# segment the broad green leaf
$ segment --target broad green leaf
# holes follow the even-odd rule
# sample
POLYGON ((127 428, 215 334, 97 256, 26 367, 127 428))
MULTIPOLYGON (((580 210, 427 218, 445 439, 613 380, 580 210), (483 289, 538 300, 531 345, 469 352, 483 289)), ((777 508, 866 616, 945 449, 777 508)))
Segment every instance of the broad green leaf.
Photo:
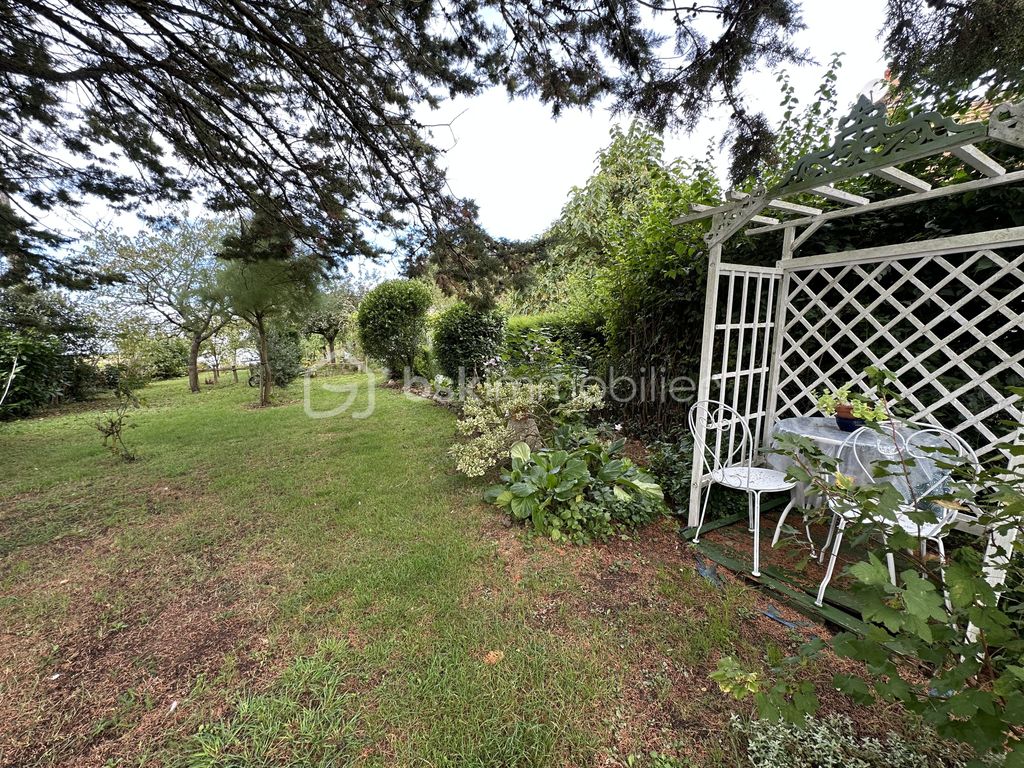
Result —
POLYGON ((485 492, 484 497, 485 501, 492 503, 497 503, 497 500, 500 495, 506 492, 505 486, 500 485, 490 486, 485 492))
POLYGON ((513 514, 517 519, 525 519, 532 516, 538 507, 536 500, 531 497, 513 497, 510 503, 513 514))
POLYGON ((532 495, 537 491, 537 487, 533 483, 526 481, 522 481, 513 484, 508 490, 514 497, 524 498, 532 495))
POLYGON ((531 451, 528 444, 520 441, 514 444, 510 450, 510 456, 514 459, 518 459, 525 463, 529 461, 531 456, 531 451))

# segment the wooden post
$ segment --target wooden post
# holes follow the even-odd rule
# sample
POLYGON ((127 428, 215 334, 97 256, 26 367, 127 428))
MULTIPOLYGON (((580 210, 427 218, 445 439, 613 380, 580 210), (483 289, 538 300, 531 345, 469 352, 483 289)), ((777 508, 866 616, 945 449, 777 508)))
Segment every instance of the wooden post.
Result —
MULTIPOLYGON (((711 247, 708 254, 708 264, 701 357, 695 400, 699 401, 708 399, 709 394, 718 300, 718 275, 723 246, 719 243, 711 247)), ((687 526, 694 527, 699 525, 701 492, 704 482, 703 456, 695 450, 693 456, 687 526)), ((716 214, 712 220, 712 230, 716 229, 720 222, 721 214, 716 214)))
MULTIPOLYGON (((771 425, 775 422, 779 368, 786 317, 786 304, 789 291, 790 274, 784 270, 779 282, 774 313, 773 342, 772 360, 769 375, 765 409, 765 425, 762 436, 762 446, 767 448, 771 438, 771 425)), ((795 236, 795 227, 787 227, 783 234, 783 243, 779 265, 792 259, 795 236)))

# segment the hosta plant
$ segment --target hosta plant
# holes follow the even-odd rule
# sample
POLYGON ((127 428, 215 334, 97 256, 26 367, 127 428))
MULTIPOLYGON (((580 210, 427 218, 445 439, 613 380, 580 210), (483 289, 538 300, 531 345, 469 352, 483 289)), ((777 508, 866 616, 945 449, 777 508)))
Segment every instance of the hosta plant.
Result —
POLYGON ((594 539, 605 539, 617 530, 632 528, 648 521, 664 510, 663 495, 659 485, 627 459, 616 456, 624 440, 606 446, 597 442, 584 445, 570 451, 558 448, 532 451, 526 443, 518 443, 510 450, 511 466, 501 474, 502 483, 489 489, 484 498, 508 511, 514 519, 525 521, 537 531, 557 541, 566 540, 581 544, 594 539))

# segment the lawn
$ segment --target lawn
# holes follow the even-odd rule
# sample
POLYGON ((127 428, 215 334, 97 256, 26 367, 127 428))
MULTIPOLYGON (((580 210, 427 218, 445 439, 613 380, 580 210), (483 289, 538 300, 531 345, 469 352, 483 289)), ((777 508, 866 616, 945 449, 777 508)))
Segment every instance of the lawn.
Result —
MULTIPOLYGON (((732 579, 718 589, 695 572, 693 556, 669 519, 628 538, 588 548, 561 548, 506 526, 499 513, 481 502, 482 485, 456 476, 446 451, 454 437, 454 414, 428 401, 377 386, 372 417, 311 419, 303 412, 301 384, 278 394, 279 405, 252 409, 253 389, 228 383, 191 396, 181 380, 151 385, 126 437, 140 459, 128 464, 107 453, 93 424, 104 402, 0 425, 0 634, 0 764, 7 766, 130 764, 208 766, 603 766, 650 763, 651 749, 679 756, 678 765, 735 765, 727 724, 730 712, 750 709, 725 697, 707 676, 724 652, 761 667, 785 655, 818 627, 790 630, 762 615, 768 599, 732 579)), ((891 712, 855 713, 862 725, 884 727, 891 712)), ((369 396, 365 379, 353 377, 333 383, 360 384, 359 410, 369 396)), ((825 681, 834 670, 810 668, 803 673, 825 681)))

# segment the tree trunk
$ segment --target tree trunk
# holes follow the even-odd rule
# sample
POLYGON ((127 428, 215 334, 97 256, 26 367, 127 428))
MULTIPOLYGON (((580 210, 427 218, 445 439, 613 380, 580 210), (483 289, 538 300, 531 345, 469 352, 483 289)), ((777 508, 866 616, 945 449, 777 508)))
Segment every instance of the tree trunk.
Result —
POLYGON ((328 357, 329 363, 333 365, 336 363, 335 348, 335 336, 327 337, 328 349, 328 357))
POLYGON ((266 329, 262 319, 258 319, 257 328, 259 339, 259 349, 261 369, 260 406, 265 407, 270 404, 270 397, 272 389, 272 375, 269 356, 269 348, 266 329))
POLYGON ((188 374, 189 388, 191 392, 196 393, 200 391, 198 368, 198 357, 202 339, 201 334, 193 334, 190 344, 188 362, 188 374))
POLYGON ((239 379, 237 369, 237 364, 233 362, 232 368, 232 372, 234 383, 238 383, 239 379))

